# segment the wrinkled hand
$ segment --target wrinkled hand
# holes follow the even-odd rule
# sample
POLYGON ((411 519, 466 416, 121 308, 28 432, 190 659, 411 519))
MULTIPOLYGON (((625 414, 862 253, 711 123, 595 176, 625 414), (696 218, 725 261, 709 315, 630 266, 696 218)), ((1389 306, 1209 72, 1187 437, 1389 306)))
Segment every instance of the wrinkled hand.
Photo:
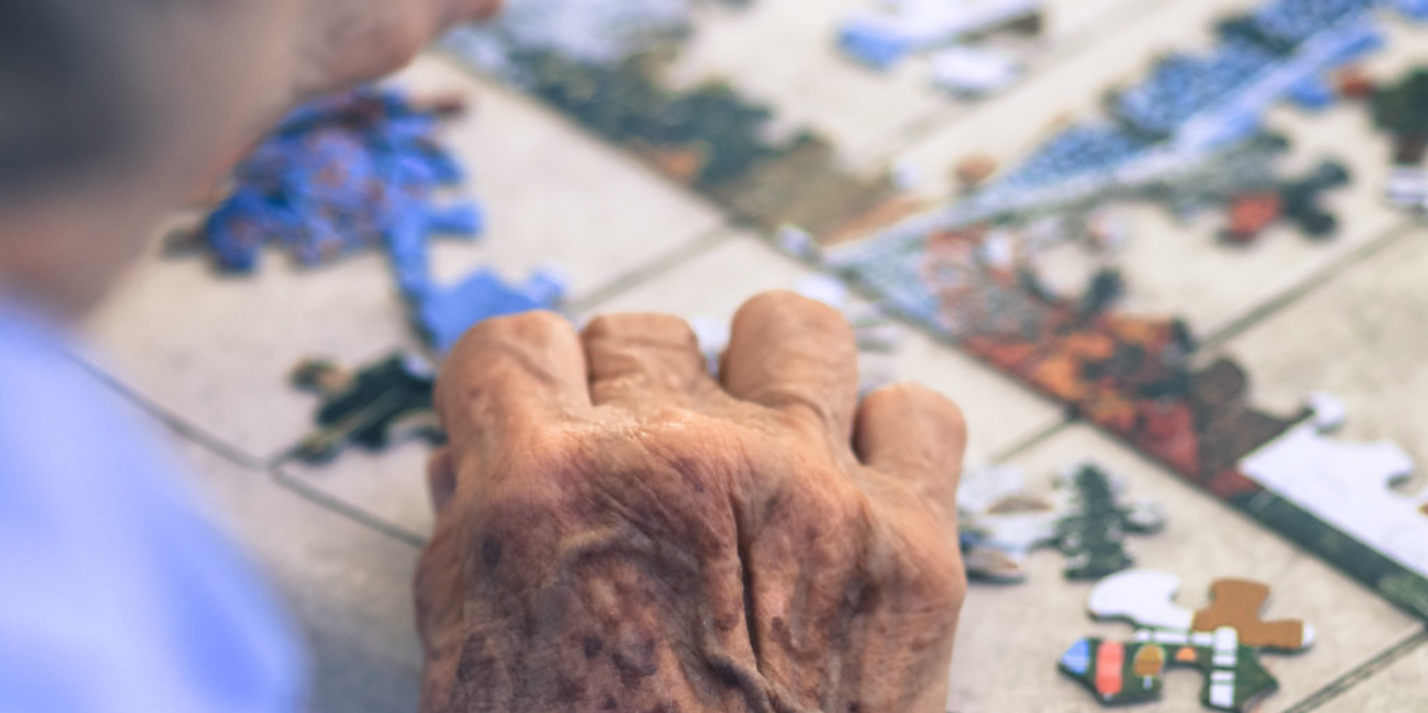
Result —
POLYGON ((949 401, 919 386, 899 386, 878 391, 856 407, 856 350, 851 330, 837 311, 789 293, 769 293, 753 299, 736 316, 719 383, 708 375, 689 326, 671 316, 631 315, 597 318, 580 337, 557 315, 535 314, 487 322, 473 330, 451 355, 437 390, 438 408, 452 439, 430 467, 439 527, 422 558, 415 588, 425 656, 422 713, 590 711, 796 711, 917 713, 943 710, 953 637, 966 584, 957 546, 954 494, 966 435, 960 413, 949 401))

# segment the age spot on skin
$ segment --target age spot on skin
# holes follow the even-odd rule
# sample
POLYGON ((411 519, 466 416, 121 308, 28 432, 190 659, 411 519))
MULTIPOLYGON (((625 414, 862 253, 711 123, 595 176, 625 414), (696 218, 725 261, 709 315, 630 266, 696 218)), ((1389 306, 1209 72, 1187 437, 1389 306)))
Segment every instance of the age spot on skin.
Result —
POLYGON ((502 555, 502 546, 499 540, 492 537, 486 537, 482 542, 481 549, 483 562, 488 569, 494 569, 500 562, 502 555))

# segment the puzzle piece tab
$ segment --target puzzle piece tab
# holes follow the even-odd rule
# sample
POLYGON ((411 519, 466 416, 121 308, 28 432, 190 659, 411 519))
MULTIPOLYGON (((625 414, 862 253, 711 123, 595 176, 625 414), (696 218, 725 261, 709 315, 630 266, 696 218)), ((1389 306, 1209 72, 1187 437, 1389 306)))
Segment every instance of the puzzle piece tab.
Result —
POLYGON ((1172 601, 1180 583, 1173 574, 1134 569, 1108 577, 1094 588, 1087 607, 1094 618, 1124 620, 1139 628, 1129 642, 1093 638, 1083 639, 1072 645, 1060 659, 1059 670, 1091 690, 1104 705, 1121 705, 1155 701, 1161 696, 1164 672, 1174 666, 1199 669, 1206 677, 1201 701, 1211 709, 1241 712, 1278 688, 1277 680, 1257 661, 1258 651, 1299 651, 1313 644, 1313 627, 1299 620, 1261 621, 1260 610, 1268 598, 1269 588, 1261 583, 1234 579, 1217 580, 1211 585, 1212 605, 1193 613, 1172 601))

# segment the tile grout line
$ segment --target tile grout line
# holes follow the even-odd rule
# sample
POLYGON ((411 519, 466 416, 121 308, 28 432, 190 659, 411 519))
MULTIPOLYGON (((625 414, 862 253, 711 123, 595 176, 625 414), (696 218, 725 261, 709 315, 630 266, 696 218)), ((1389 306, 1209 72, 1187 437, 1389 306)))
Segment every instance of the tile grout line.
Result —
POLYGON ((566 305, 567 311, 578 314, 601 303, 660 277, 675 269, 708 253, 733 239, 739 233, 732 224, 724 223, 711 229, 659 259, 636 268, 617 277, 566 305))
POLYGON ((1415 218, 1408 218, 1392 226, 1342 258, 1337 260, 1290 286, 1278 294, 1262 302, 1258 306, 1204 337, 1197 351, 1202 353, 1221 348, 1229 342, 1327 285, 1352 268, 1365 262, 1413 232, 1421 224, 1415 218))
POLYGON ((1378 654, 1364 663, 1328 683, 1317 691, 1284 711, 1284 713, 1308 713, 1317 710, 1361 684, 1405 657, 1428 644, 1428 629, 1422 629, 1378 654))
POLYGON ((126 401, 153 417, 164 427, 232 463, 250 471, 262 471, 265 467, 263 460, 252 455, 152 400, 127 384, 105 369, 86 359, 76 356, 74 362, 104 386, 126 401))
POLYGON ((191 444, 256 475, 263 474, 288 493, 355 524, 419 549, 425 546, 425 537, 391 524, 376 516, 298 481, 272 466, 268 466, 202 429, 189 423, 144 397, 92 363, 76 357, 76 362, 105 386, 155 418, 160 425, 191 444))
POLYGON ((1023 438, 1009 447, 1003 449, 991 458, 989 462, 996 464, 1004 463, 1025 453, 1053 439, 1081 421, 1073 417, 1067 416, 1061 420, 1023 438))
POLYGON ((402 527, 395 525, 376 515, 310 485, 288 474, 282 468, 274 468, 266 471, 271 480, 281 488, 307 502, 392 539, 417 549, 423 549, 428 541, 426 537, 402 527))

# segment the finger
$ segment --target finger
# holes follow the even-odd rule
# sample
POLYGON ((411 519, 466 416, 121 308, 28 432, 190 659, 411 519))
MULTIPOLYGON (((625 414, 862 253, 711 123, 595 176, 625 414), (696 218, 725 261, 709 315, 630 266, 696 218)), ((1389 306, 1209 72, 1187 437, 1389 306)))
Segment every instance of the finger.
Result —
POLYGON ((716 390, 716 386, 709 374, 695 334, 684 320, 668 315, 646 314, 600 316, 591 322, 582 334, 589 371, 591 401, 596 405, 614 404, 633 409, 667 406, 690 406, 716 390))
POLYGON ((536 428, 589 407, 583 349, 572 325, 565 318, 550 312, 531 312, 520 315, 486 320, 467 333, 449 355, 437 384, 436 407, 453 445, 464 446, 480 435, 486 445, 513 429, 536 428))
POLYGON ((906 482, 929 497, 955 511, 955 496, 967 439, 965 420, 960 410, 952 401, 925 387, 914 384, 898 384, 878 390, 865 399, 858 412, 855 439, 855 450, 862 461, 873 469, 906 482))
POLYGON ((769 292, 754 297, 740 309, 734 320, 729 347, 724 356, 721 374, 725 389, 736 398, 810 418, 822 426, 839 442, 846 443, 851 435, 852 415, 857 396, 857 351, 854 333, 842 315, 829 306, 789 292, 769 292))

